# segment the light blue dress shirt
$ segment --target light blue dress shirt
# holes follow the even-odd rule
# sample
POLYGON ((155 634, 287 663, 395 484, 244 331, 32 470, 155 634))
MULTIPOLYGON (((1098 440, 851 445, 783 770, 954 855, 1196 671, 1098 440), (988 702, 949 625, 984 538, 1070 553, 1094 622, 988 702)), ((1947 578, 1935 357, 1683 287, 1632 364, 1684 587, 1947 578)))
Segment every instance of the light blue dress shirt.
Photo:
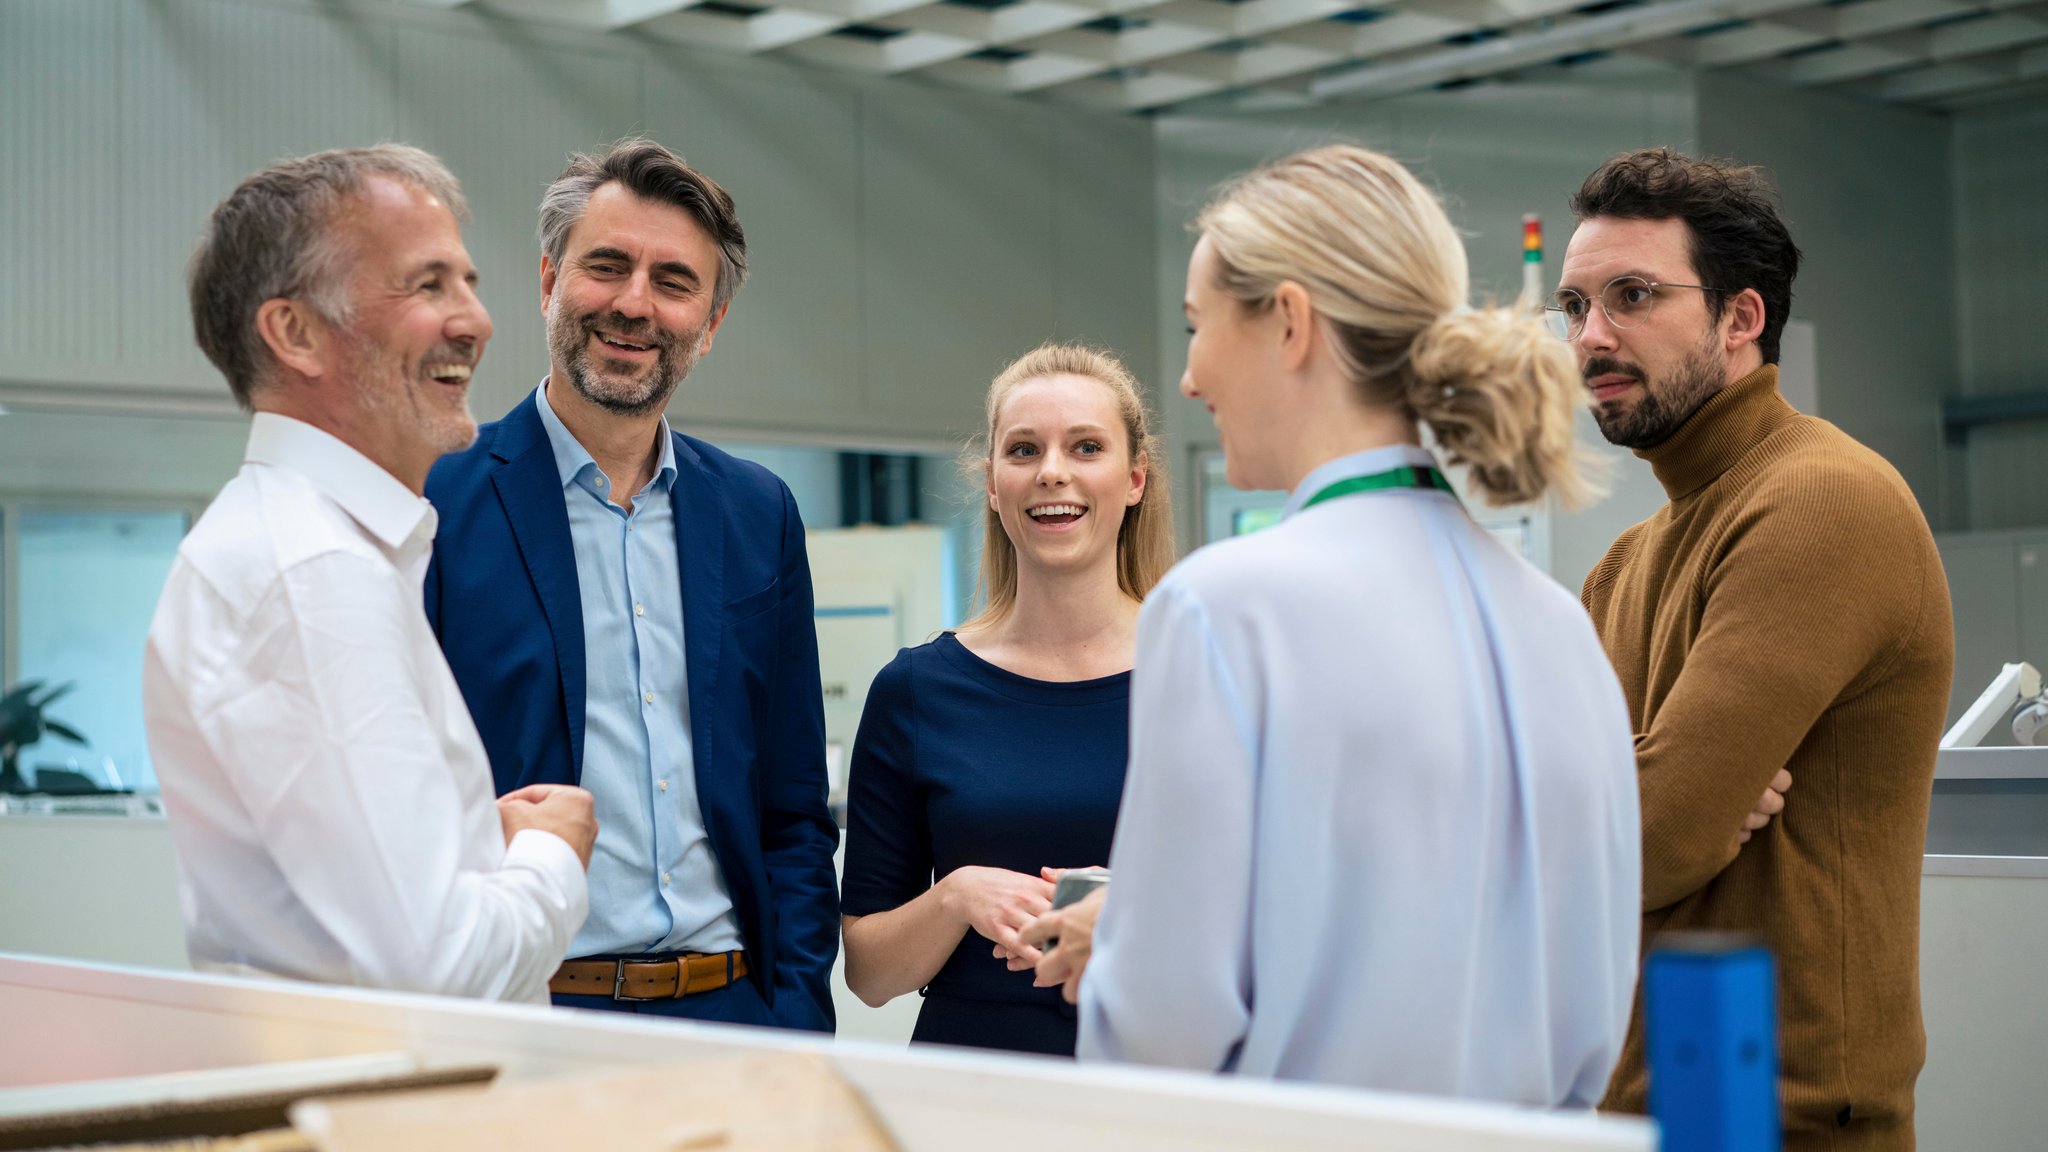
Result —
POLYGON ((1632 731, 1621 690, 1586 614, 1573 596, 1487 535, 1447 492, 1413 489, 1373 491, 1303 508, 1310 495, 1336 480, 1433 461, 1423 449, 1401 445, 1346 456, 1310 473, 1275 528, 1205 547, 1174 568, 1147 598, 1140 616, 1131 705, 1131 757, 1111 861, 1114 877, 1080 993, 1080 1057, 1548 1106, 1592 1107, 1620 1051, 1635 987, 1640 895, 1639 817, 1632 731))
POLYGON ((552 409, 544 383, 535 400, 562 479, 581 599, 587 686, 581 785, 593 794, 599 830, 589 869, 590 915, 570 948, 570 957, 664 951, 721 952, 743 946, 732 901, 708 838, 696 788, 689 718, 678 546, 670 494, 677 472, 670 429, 661 422, 659 467, 647 485, 633 495, 631 513, 610 501, 609 480, 552 409))

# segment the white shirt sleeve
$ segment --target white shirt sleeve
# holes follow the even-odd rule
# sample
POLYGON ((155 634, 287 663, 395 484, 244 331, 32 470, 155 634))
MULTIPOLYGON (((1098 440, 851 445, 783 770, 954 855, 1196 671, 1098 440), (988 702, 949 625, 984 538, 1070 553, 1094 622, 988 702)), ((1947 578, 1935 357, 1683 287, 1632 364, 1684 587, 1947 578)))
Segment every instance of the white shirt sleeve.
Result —
POLYGON ((1251 1018, 1251 905, 1258 740, 1253 708, 1239 686, 1201 604, 1170 580, 1153 591, 1141 612, 1131 705, 1131 754, 1111 863, 1113 878, 1095 936, 1094 953, 1081 985, 1078 1055, 1082 1058, 1216 1071, 1232 1067, 1251 1018))
POLYGON ((249 812, 259 839, 297 901, 344 952, 359 984, 397 989, 498 999, 539 1000, 589 908, 584 871, 573 849, 554 834, 525 829, 507 847, 478 745, 473 758, 459 755, 477 739, 447 669, 399 572, 362 554, 333 550, 289 567, 256 612, 212 689, 195 697, 197 727, 249 812))

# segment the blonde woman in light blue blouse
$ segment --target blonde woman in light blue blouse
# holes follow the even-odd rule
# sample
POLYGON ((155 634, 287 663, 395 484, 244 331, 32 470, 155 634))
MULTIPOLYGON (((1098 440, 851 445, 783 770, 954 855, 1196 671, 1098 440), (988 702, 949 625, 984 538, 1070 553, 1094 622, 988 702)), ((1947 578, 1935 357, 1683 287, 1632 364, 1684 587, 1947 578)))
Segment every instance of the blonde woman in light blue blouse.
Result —
POLYGON ((1640 893, 1639 817, 1630 723, 1616 678, 1577 599, 1489 536, 1466 512, 1420 435, 1426 425, 1446 463, 1467 466, 1466 488, 1491 504, 1584 497, 1571 425, 1581 386, 1570 355, 1529 312, 1469 309, 1465 252, 1438 202, 1398 163, 1357 147, 1332 147, 1297 155, 1238 180, 1203 212, 1188 275, 1189 364, 1180 389, 1212 412, 1234 486, 1291 491, 1277 527, 1201 549, 1170 572, 1142 609, 1133 682, 1131 759, 1106 900, 1042 918, 1029 937, 1059 937, 1039 980, 1078 980, 1081 1057, 1551 1106, 1593 1106, 1619 1053, 1636 979, 1640 893))

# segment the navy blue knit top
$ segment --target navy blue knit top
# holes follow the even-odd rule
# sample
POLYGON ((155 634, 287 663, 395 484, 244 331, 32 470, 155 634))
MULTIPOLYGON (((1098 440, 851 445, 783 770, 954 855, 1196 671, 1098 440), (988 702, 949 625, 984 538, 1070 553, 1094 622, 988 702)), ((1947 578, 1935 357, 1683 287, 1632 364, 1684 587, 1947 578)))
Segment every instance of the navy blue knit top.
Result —
MULTIPOLYGON (((857 916, 893 909, 916 897, 952 870, 973 864, 1036 875, 1041 867, 1068 868, 1107 864, 1122 790, 1128 749, 1129 672, 1078 682, 1040 681, 1016 675, 977 657, 948 632, 928 644, 903 650, 877 676, 869 691, 849 770, 848 833, 842 890, 842 912, 857 916)), ((971 930, 929 986, 931 994, 1011 1004, 1060 1004, 1058 988, 1033 988, 1031 972, 1010 972, 981 935, 971 930)), ((988 1047, 1007 1047, 1000 1036, 990 1036, 988 1047)))

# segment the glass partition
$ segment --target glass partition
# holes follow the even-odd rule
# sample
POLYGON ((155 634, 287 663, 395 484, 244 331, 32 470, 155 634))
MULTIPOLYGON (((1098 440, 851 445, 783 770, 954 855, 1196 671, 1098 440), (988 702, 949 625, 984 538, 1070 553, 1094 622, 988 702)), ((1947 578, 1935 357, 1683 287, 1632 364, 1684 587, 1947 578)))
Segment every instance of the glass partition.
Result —
POLYGON ((157 789, 142 724, 141 685, 144 644, 160 592, 190 518, 182 509, 67 508, 29 504, 15 506, 10 521, 16 564, 7 604, 15 625, 15 682, 42 681, 44 695, 63 689, 48 705, 47 716, 84 739, 75 741, 53 730, 21 750, 20 772, 37 791, 61 793, 157 789))

